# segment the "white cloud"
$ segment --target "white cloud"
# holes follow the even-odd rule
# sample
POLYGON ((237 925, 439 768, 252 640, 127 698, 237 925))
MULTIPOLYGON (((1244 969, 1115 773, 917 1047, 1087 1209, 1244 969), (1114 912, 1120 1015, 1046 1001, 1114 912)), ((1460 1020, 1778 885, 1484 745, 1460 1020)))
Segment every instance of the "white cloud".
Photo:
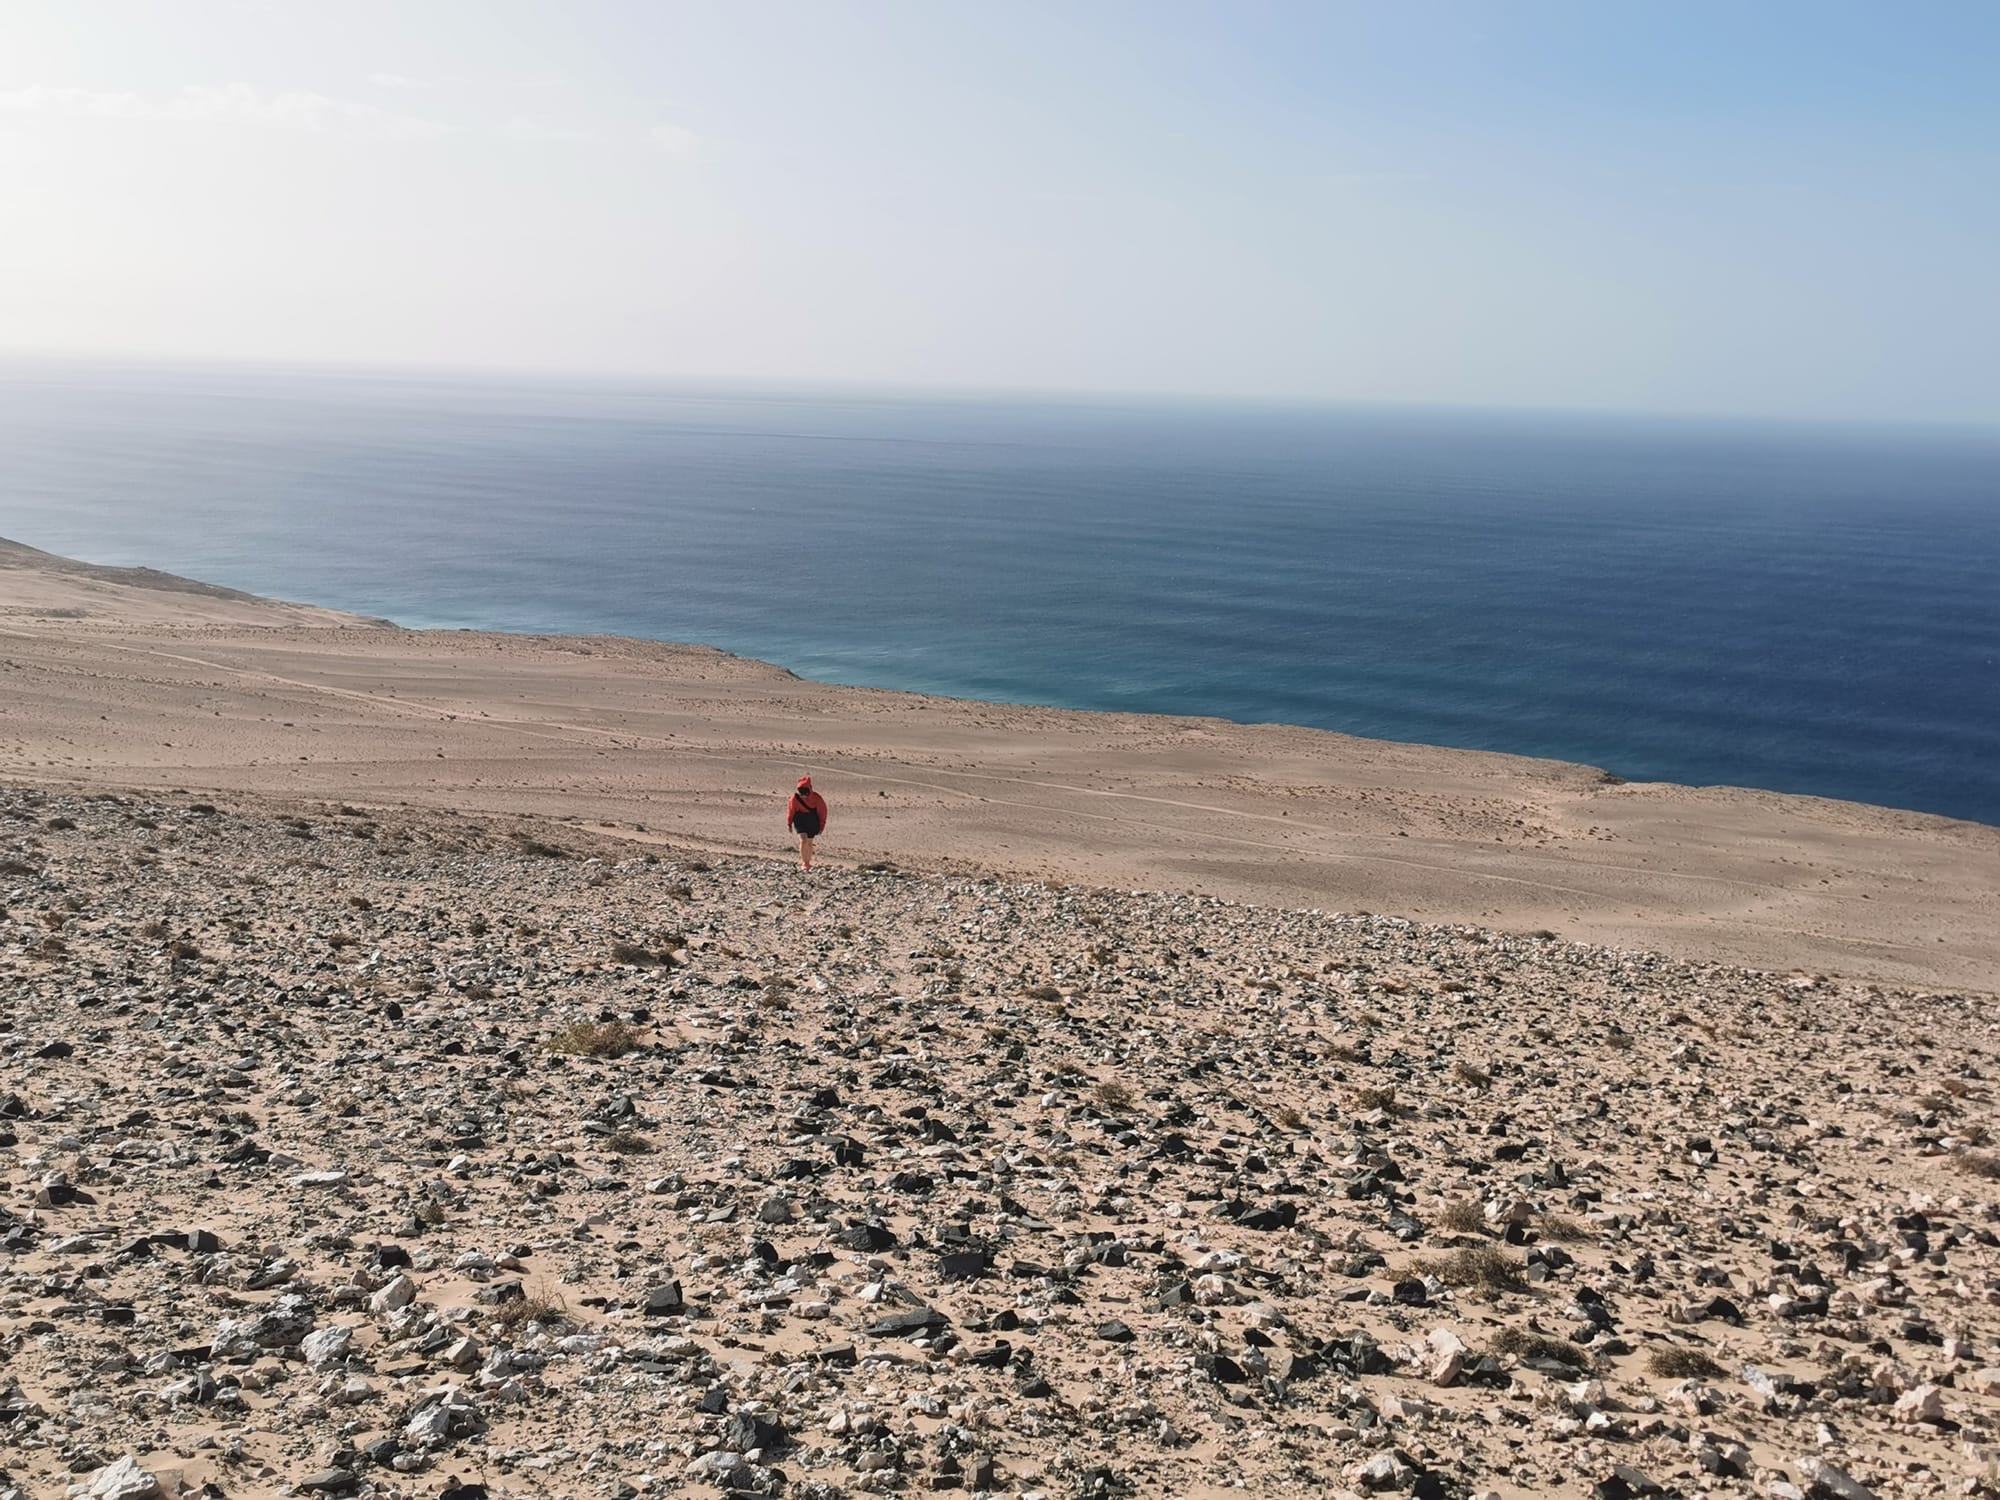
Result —
POLYGON ((319 133, 341 131, 400 138, 442 135, 454 128, 442 122, 307 91, 265 92, 243 82, 218 86, 187 85, 166 94, 40 86, 0 92, 0 112, 77 119, 100 119, 163 123, 242 124, 319 133))
POLYGON ((502 134, 511 139, 532 142, 559 143, 589 143, 598 139, 597 132, 589 129, 551 124, 526 117, 513 117, 500 128, 502 134))
POLYGON ((671 156, 684 159, 695 156, 700 140, 694 131, 680 125, 664 124, 655 126, 648 132, 649 138, 658 149, 671 156))
POLYGON ((430 86, 425 81, 392 72, 374 72, 366 75, 366 81, 372 85, 382 88, 422 88, 430 86))

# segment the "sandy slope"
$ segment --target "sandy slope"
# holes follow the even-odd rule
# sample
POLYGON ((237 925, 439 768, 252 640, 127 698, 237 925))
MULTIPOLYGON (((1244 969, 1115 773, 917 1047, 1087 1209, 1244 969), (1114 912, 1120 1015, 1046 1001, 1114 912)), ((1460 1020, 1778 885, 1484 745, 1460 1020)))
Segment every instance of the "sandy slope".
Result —
POLYGON ((94 568, 0 545, 0 775, 53 783, 255 792, 567 817, 631 836, 781 856, 783 793, 808 769, 834 804, 827 858, 1020 875, 1483 925, 1778 969, 1805 968, 1985 992, 2000 986, 2000 829, 1872 807, 1740 790, 1612 783, 1592 768, 1217 721, 1017 708, 805 683, 778 669, 703 649, 633 641, 403 631, 144 572, 94 568))

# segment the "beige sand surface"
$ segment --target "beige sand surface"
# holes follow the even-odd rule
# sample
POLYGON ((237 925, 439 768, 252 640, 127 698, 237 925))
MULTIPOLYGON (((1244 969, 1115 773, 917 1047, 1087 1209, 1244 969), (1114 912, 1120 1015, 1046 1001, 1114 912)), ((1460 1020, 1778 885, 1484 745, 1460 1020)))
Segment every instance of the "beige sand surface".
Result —
POLYGON ((822 857, 855 865, 885 859, 913 869, 972 870, 1496 927, 1782 970, 1800 968, 1982 992, 2000 988, 2000 828, 1872 807, 1737 789, 1617 783, 1589 767, 1211 720, 1017 708, 804 682, 777 668, 700 648, 625 640, 407 631, 141 572, 91 568, 0 544, 0 776, 54 784, 216 791, 569 818, 630 837, 783 857, 782 798, 800 771, 810 771, 833 805, 822 857))

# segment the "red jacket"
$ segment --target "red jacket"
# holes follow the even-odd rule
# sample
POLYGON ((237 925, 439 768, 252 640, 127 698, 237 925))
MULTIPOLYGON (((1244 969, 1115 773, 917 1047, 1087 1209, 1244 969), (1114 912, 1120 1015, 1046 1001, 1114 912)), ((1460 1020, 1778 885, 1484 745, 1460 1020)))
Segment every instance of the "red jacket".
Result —
POLYGON ((828 807, 825 801, 816 791, 794 792, 788 803, 787 809, 786 826, 792 829, 800 811, 809 811, 817 815, 821 833, 825 830, 829 821, 828 807))

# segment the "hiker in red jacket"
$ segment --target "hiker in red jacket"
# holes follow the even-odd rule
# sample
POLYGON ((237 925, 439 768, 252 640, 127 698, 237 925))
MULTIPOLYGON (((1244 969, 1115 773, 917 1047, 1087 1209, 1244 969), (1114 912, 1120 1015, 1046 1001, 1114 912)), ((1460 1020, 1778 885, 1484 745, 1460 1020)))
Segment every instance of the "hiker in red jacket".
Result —
POLYGON ((800 779, 787 807, 787 827, 798 836, 803 870, 809 871, 812 864, 814 839, 825 829, 828 821, 828 808, 824 799, 813 790, 811 779, 808 775, 800 779))

